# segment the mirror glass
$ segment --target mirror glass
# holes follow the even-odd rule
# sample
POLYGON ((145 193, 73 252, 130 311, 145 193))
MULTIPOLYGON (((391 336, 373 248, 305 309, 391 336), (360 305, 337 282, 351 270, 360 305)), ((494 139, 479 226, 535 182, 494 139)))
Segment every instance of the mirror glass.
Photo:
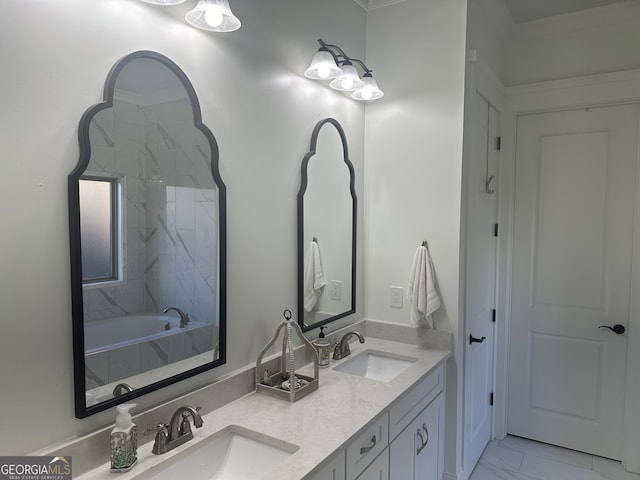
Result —
POLYGON ((355 192, 354 168, 349 158, 346 136, 339 122, 331 118, 320 120, 313 130, 310 149, 302 160, 301 185, 298 195, 298 321, 304 332, 355 312, 356 224, 357 200, 355 192))
POLYGON ((80 161, 69 177, 69 196, 76 417, 81 418, 225 363, 226 215, 225 187, 218 172, 218 147, 212 132, 202 123, 200 109, 194 89, 183 71, 169 59, 155 52, 141 51, 128 55, 116 63, 107 77, 103 102, 87 109, 79 126, 80 161))

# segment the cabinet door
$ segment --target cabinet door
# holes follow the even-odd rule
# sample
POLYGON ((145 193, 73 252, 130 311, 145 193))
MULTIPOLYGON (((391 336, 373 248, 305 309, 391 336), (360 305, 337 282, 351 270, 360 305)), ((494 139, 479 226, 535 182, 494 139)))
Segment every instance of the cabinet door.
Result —
POLYGON ((412 480, 418 478, 416 474, 416 456, 417 448, 420 444, 417 435, 417 427, 419 424, 419 416, 403 430, 390 445, 390 476, 395 480, 412 480))
POLYGON ((427 406, 402 432, 390 445, 390 477, 394 480, 442 480, 443 472, 443 447, 444 405, 444 395, 440 395, 427 406))
POLYGON ((443 395, 439 395, 418 417, 419 423, 417 426, 417 431, 421 431, 421 435, 416 434, 419 440, 424 442, 422 448, 417 448, 416 461, 416 479, 425 480, 442 480, 443 474, 443 444, 444 408, 443 395))
POLYGON ((356 480, 389 480, 389 453, 387 448, 362 472, 362 474, 356 480))

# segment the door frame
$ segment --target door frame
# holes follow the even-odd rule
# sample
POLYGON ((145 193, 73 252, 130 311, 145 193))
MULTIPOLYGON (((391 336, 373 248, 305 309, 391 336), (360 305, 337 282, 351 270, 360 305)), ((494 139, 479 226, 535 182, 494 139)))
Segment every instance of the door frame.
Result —
MULTIPOLYGON (((504 88, 504 102, 501 115, 502 148, 499 161, 500 166, 498 212, 500 231, 498 247, 496 343, 496 389, 495 393, 494 430, 495 438, 505 438, 507 431, 507 388, 511 309, 511 292, 512 270, 516 126, 518 115, 541 113, 580 108, 635 103, 640 103, 640 69, 579 77, 504 88)), ((632 294, 630 307, 625 405, 640 405, 640 378, 634 378, 631 365, 640 365, 640 299, 632 294)), ((623 464, 628 471, 640 473, 640 456, 631 447, 640 444, 640 411, 634 412, 627 408, 624 413, 623 452, 623 464)), ((640 292, 640 273, 637 268, 632 270, 631 291, 640 292)), ((634 238, 640 239, 640 210, 636 197, 634 238)), ((640 260, 640 240, 635 240, 633 258, 635 266, 640 260)), ((636 176, 636 187, 640 193, 640 168, 636 176)))

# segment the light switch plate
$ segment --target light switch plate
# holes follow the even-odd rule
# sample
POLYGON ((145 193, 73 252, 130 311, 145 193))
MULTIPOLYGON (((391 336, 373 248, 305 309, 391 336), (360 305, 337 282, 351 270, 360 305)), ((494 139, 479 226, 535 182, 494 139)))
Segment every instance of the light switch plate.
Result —
POLYGON ((329 283, 331 283, 331 299, 336 300, 341 300, 342 296, 342 281, 337 280, 333 280, 329 283))
POLYGON ((390 286, 390 306, 396 308, 403 308, 403 288, 398 286, 390 286))

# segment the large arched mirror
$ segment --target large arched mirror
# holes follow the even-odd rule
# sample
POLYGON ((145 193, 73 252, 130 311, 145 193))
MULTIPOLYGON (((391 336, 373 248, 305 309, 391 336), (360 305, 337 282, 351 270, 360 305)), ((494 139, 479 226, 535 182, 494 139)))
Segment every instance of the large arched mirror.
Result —
POLYGON ((312 133, 310 149, 303 159, 301 171, 301 184, 297 199, 298 203, 298 320, 302 330, 307 331, 346 316, 355 312, 356 248, 356 221, 357 203, 354 168, 349 158, 347 140, 343 129, 339 122, 332 118, 326 118, 317 123, 312 133))
POLYGON ((156 52, 138 51, 124 57, 115 64, 107 76, 103 102, 87 109, 79 124, 80 160, 69 178, 69 204, 75 393, 75 417, 82 418, 225 363, 226 359, 226 205, 225 186, 219 175, 217 142, 212 133, 202 122, 197 96, 186 74, 170 59, 156 52))

